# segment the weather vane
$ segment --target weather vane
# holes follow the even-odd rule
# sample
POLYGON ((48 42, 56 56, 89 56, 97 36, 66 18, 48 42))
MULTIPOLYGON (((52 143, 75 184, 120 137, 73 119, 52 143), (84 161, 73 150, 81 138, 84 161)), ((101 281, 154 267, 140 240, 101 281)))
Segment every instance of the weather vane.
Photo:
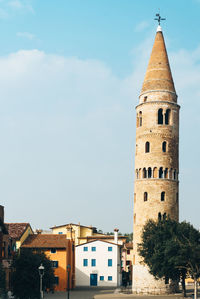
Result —
POLYGON ((160 25, 160 22, 167 19, 163 18, 161 18, 160 13, 157 13, 156 16, 157 17, 153 20, 157 20, 159 25, 160 25))

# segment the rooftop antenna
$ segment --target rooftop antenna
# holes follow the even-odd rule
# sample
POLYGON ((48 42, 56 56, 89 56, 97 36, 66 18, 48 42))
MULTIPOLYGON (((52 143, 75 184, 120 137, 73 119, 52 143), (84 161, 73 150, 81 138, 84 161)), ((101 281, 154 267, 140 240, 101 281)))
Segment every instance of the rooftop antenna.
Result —
POLYGON ((160 22, 164 20, 166 20, 166 19, 161 17, 160 15, 160 11, 159 9, 159 13, 156 14, 156 18, 153 19, 156 20, 157 20, 160 27, 160 22))

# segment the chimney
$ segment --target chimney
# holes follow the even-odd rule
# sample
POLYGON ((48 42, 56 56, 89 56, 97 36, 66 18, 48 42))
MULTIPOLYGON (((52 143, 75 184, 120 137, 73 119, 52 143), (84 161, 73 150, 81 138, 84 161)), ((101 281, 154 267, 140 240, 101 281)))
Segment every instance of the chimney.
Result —
POLYGON ((118 244, 118 233, 119 229, 115 228, 114 231, 114 243, 118 244))
POLYGON ((4 206, 1 206, 0 204, 0 218, 3 223, 4 223, 4 206))
POLYGON ((41 229, 36 229, 36 234, 42 234, 43 230, 41 229))

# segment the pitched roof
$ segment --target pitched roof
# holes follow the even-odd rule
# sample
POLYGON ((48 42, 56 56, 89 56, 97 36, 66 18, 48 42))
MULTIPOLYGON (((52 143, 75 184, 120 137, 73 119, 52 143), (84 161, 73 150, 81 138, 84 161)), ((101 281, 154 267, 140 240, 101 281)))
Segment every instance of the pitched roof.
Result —
POLYGON ((108 243, 108 244, 117 246, 122 247, 122 245, 121 244, 117 244, 112 242, 100 239, 96 239, 98 240, 93 240, 80 244, 75 246, 78 247, 84 245, 85 245, 95 242, 100 241, 98 242, 108 243))
MULTIPOLYGON (((101 236, 95 235, 93 236, 88 236, 82 237, 78 237, 78 239, 114 239, 114 235, 103 235, 101 236)), ((127 236, 118 235, 118 239, 127 239, 127 236)))
POLYGON ((167 52, 165 45, 164 37, 162 31, 161 27, 159 26, 157 30, 153 47, 148 66, 143 84, 141 93, 144 93, 150 91, 167 91, 171 92, 176 93, 172 76, 169 63, 167 52))
POLYGON ((29 235, 27 239, 25 241, 22 246, 22 248, 66 248, 68 244, 71 241, 66 239, 66 235, 48 234, 36 234, 32 235, 29 235))
POLYGON ((8 231, 9 236, 14 239, 19 240, 23 234, 30 225, 29 223, 6 223, 6 224, 8 231))
POLYGON ((51 229, 63 227, 65 227, 69 225, 78 226, 87 228, 92 229, 96 229, 96 227, 90 226, 86 226, 72 223, 69 223, 61 225, 56 226, 56 225, 52 227, 49 228, 51 229))
POLYGON ((129 249, 133 249, 133 242, 128 242, 130 243, 125 243, 126 248, 129 249))

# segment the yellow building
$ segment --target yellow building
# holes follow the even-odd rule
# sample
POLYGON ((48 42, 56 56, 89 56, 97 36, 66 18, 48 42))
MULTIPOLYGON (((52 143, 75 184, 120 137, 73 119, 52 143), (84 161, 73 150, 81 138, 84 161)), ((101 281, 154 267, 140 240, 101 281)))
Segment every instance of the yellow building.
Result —
POLYGON ((58 226, 51 227, 53 235, 54 234, 66 234, 68 240, 69 239, 74 240, 75 244, 75 246, 78 245, 82 244, 86 242, 88 237, 96 237, 105 236, 102 234, 97 232, 97 231, 96 227, 89 226, 85 226, 78 224, 68 223, 70 224, 66 224, 58 226))
POLYGON ((15 246, 14 251, 17 251, 30 234, 33 234, 33 231, 29 223, 6 223, 6 225, 8 232, 9 237, 12 239, 12 243, 16 245, 13 246, 15 246))
POLYGON ((66 234, 68 240, 69 239, 70 239, 74 241, 75 246, 83 244, 92 241, 97 240, 110 241, 108 242, 119 243, 117 244, 122 245, 127 242, 127 237, 125 236, 118 235, 118 229, 115 229, 113 235, 107 235, 102 233, 98 233, 96 227, 88 226, 82 226, 84 225, 69 223, 71 224, 67 224, 58 226, 51 227, 53 234, 66 234))

